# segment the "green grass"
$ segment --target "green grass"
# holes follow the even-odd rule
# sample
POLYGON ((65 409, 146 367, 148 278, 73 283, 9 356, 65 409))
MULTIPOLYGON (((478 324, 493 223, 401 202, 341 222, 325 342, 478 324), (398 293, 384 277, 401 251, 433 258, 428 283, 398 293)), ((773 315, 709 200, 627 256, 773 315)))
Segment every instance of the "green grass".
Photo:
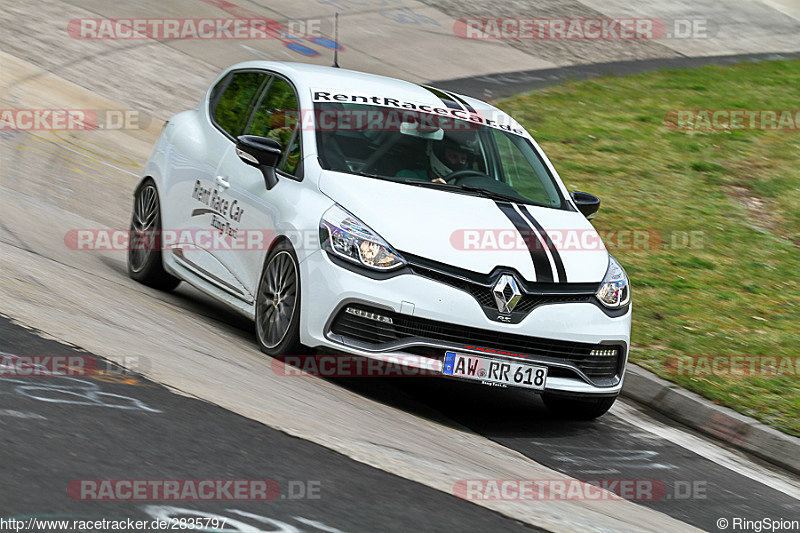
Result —
POLYGON ((681 376, 670 371, 668 361, 682 355, 800 356, 800 131, 693 131, 670 128, 664 121, 670 111, 688 109, 800 109, 800 61, 778 61, 660 72, 568 83, 554 88, 504 100, 497 104, 520 121, 542 145, 570 189, 597 193, 603 204, 594 224, 600 230, 638 229, 656 231, 664 240, 650 239, 650 247, 612 249, 632 278, 634 305, 631 360, 676 383, 788 433, 800 436, 800 375, 777 377, 681 376))

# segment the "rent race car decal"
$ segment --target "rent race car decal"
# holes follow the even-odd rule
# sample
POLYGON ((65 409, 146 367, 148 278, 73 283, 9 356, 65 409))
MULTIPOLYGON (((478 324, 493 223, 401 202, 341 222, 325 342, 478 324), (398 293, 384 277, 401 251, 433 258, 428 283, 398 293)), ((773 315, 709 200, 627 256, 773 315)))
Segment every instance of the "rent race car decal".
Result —
POLYGON ((231 224, 240 222, 244 211, 236 199, 231 200, 224 197, 218 190, 211 187, 204 187, 197 179, 191 197, 208 207, 192 209, 191 217, 212 214, 211 226, 223 234, 231 237, 236 238, 239 232, 239 228, 231 224))
POLYGON ((513 119, 504 113, 497 111, 489 117, 474 110, 470 111, 461 107, 448 107, 443 100, 441 108, 427 103, 414 102, 382 96, 355 93, 348 91, 335 91, 328 89, 319 89, 311 88, 312 102, 322 102, 362 104, 405 110, 414 111, 431 114, 494 128, 528 138, 527 132, 513 119))

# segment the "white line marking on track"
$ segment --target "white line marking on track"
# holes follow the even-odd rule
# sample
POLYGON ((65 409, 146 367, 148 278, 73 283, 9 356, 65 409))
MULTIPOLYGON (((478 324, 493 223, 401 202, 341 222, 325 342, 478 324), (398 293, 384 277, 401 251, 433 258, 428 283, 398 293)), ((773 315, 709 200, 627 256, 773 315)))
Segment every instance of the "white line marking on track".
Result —
POLYGON ((634 406, 627 403, 618 401, 612 409, 611 414, 639 428, 652 433, 699 455, 719 465, 758 482, 775 489, 793 498, 800 500, 800 482, 787 475, 766 468, 749 459, 742 453, 736 453, 726 449, 707 440, 673 427, 661 425, 649 419, 634 406))

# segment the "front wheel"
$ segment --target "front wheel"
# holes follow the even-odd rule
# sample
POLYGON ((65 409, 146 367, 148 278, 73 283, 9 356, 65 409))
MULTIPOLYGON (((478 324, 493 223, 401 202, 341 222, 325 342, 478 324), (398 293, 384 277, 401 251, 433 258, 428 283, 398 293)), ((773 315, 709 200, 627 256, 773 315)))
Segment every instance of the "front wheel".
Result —
POLYGON ((547 408, 555 415, 565 419, 582 420, 591 420, 599 417, 606 413, 612 406, 617 398, 617 396, 583 399, 554 396, 546 393, 542 395, 542 399, 547 408))
POLYGON ((300 305, 300 280, 299 265, 295 252, 290 244, 285 241, 275 246, 267 257, 257 292, 255 320, 257 341, 261 350, 271 356, 296 354, 301 345, 299 339, 300 305))

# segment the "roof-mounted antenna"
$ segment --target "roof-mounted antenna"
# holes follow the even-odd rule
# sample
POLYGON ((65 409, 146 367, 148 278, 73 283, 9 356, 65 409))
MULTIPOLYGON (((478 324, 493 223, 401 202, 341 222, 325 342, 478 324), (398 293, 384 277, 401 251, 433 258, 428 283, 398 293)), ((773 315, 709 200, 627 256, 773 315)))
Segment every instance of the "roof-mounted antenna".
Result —
POLYGON ((338 38, 338 19, 339 13, 337 12, 335 13, 334 30, 334 59, 332 67, 339 68, 338 59, 338 51, 339 47, 338 38))

